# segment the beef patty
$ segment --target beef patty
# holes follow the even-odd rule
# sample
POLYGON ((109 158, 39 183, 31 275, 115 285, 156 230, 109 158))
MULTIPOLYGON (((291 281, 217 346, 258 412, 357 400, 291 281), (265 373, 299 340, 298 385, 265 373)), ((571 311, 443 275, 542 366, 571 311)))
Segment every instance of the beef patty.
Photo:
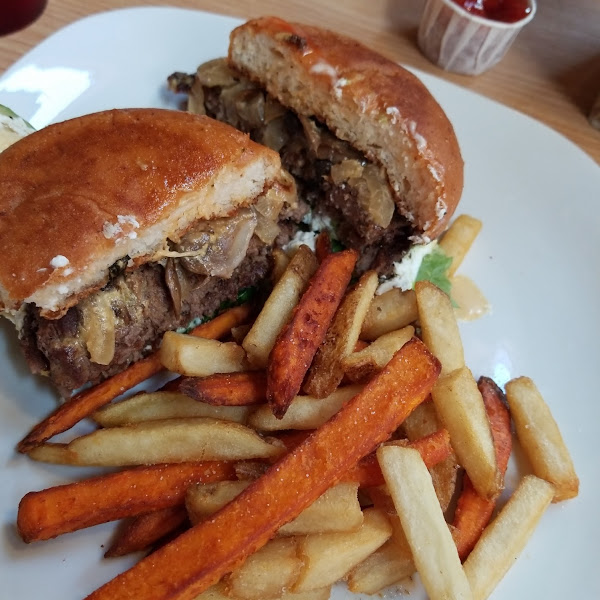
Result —
POLYGON ((86 383, 96 384, 103 379, 121 371, 129 365, 155 350, 164 332, 188 325, 193 318, 215 314, 223 302, 235 301, 241 289, 256 285, 268 275, 270 268, 268 246, 253 236, 245 257, 229 278, 211 277, 186 273, 186 291, 179 299, 179 307, 174 307, 173 291, 167 283, 165 268, 162 264, 150 263, 132 271, 118 273, 98 294, 104 294, 114 315, 115 341, 113 358, 107 366, 92 361, 85 341, 81 304, 71 308, 61 319, 51 320, 43 318, 35 308, 29 306, 21 332, 20 340, 32 372, 49 375, 62 395, 66 397, 86 383))

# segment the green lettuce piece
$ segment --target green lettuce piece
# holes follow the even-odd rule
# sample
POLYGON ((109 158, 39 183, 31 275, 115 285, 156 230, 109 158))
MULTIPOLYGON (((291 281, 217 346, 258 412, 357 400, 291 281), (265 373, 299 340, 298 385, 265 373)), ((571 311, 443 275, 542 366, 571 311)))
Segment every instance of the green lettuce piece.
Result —
POLYGON ((415 282, 420 281, 429 281, 434 284, 447 294, 451 296, 451 283, 448 275, 448 271, 452 262, 452 258, 447 256, 440 247, 436 247, 432 252, 424 256, 416 276, 415 282))

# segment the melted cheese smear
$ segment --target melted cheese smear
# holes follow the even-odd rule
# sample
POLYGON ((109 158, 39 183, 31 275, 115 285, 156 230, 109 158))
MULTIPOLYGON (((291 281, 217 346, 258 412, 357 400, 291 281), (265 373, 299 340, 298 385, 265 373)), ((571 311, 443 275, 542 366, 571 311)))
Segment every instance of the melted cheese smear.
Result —
POLYGON ((491 311, 491 305, 473 281, 464 275, 457 275, 452 278, 452 297, 458 306, 454 309, 457 319, 465 321, 471 321, 479 318, 491 311))

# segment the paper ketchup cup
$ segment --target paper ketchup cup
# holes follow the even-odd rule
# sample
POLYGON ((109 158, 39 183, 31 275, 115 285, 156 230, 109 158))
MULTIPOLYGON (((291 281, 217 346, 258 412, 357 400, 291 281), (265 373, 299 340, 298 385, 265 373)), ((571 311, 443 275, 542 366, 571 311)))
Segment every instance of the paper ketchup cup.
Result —
POLYGON ((528 0, 529 13, 514 22, 508 22, 470 12, 453 0, 427 0, 419 28, 418 43, 423 54, 433 63, 446 70, 469 75, 477 75, 497 64, 503 57, 521 29, 533 19, 536 11, 536 0, 528 0))

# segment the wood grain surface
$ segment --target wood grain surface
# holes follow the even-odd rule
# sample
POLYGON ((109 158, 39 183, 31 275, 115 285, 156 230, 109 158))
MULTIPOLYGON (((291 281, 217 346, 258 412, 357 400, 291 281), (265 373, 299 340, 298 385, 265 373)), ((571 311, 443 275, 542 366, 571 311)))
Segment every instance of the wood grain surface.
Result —
POLYGON ((522 31, 502 62, 488 72, 475 77, 447 73, 431 64, 420 54, 416 42, 416 34, 424 0, 345 0, 338 2, 325 2, 318 0, 175 0, 49 0, 47 8, 39 20, 25 29, 0 39, 0 73, 35 45, 61 27, 87 15, 128 6, 165 5, 193 8, 245 18, 269 14, 278 15, 288 19, 325 26, 355 37, 395 60, 438 76, 518 110, 550 126, 579 146, 600 165, 600 132, 589 124, 588 115, 600 90, 600 0, 538 0, 538 9, 534 20, 522 31))

